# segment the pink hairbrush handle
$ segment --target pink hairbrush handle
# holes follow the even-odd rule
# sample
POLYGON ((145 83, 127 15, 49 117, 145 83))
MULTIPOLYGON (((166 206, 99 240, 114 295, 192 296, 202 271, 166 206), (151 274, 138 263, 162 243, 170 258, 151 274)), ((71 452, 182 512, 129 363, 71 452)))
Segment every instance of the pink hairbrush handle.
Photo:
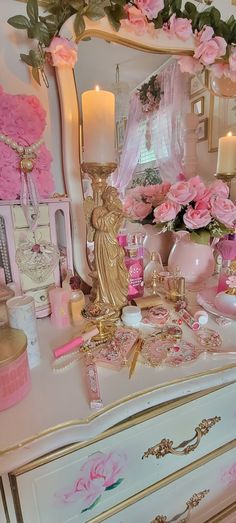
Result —
POLYGON ((53 350, 54 358, 58 358, 70 352, 74 349, 75 349, 90 339, 94 336, 98 334, 98 330, 95 326, 95 328, 87 332, 80 336, 75 338, 63 345, 53 350))

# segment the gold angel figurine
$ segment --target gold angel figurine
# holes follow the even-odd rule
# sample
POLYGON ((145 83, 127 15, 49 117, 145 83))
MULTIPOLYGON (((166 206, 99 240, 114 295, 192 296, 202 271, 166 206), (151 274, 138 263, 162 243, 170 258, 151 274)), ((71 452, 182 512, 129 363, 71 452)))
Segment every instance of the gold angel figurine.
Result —
POLYGON ((96 296, 95 301, 100 302, 107 303, 114 306, 117 311, 127 304, 128 284, 128 272, 125 265, 125 256, 123 248, 119 244, 117 240, 117 235, 124 218, 124 216, 121 202, 118 197, 118 193, 116 189, 112 187, 107 187, 102 194, 103 205, 95 208, 92 214, 92 225, 95 229, 94 242, 95 268, 97 279, 96 296))

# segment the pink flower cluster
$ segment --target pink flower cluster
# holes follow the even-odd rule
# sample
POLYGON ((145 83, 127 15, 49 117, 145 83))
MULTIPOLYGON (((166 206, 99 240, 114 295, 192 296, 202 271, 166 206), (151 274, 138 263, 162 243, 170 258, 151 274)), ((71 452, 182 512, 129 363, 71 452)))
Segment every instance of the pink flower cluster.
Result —
POLYGON ((79 497, 82 502, 82 511, 91 508, 94 503, 98 500, 105 490, 109 490, 112 486, 114 489, 116 485, 120 484, 123 478, 121 476, 123 473, 126 465, 127 459, 125 454, 114 451, 107 454, 98 452, 90 456, 86 462, 82 466, 80 470, 80 476, 76 481, 72 491, 62 495, 62 500, 67 503, 76 501, 79 497))
POLYGON ((205 65, 207 67, 212 65, 218 59, 222 57, 226 54, 227 46, 227 42, 223 37, 215 36, 213 28, 209 26, 205 26, 201 32, 195 34, 195 41, 196 47, 195 52, 193 57, 183 57, 179 59, 180 68, 182 72, 187 72, 191 74, 194 74, 202 70, 205 65))
POLYGON ((53 38, 49 46, 46 51, 49 55, 48 60, 50 64, 56 67, 69 67, 73 68, 77 60, 77 48, 76 44, 63 37, 57 37, 59 36, 53 38))
POLYGON ((161 183, 161 184, 142 186, 138 186, 134 188, 127 191, 126 197, 124 203, 124 212, 129 218, 133 220, 142 221, 152 212, 154 208, 162 202, 170 188, 170 183, 161 183))
POLYGON ((172 222, 174 230, 174 222, 181 211, 181 223, 178 223, 178 227, 182 229, 186 229, 190 231, 198 229, 207 228, 211 222, 215 221, 229 229, 233 228, 236 217, 236 207, 231 200, 228 199, 229 193, 228 185, 221 181, 216 181, 207 188, 198 175, 188 181, 181 181, 171 186, 166 196, 166 200, 154 210, 154 220, 157 224, 172 222))
MULTIPOLYGON (((8 136, 18 144, 24 146, 28 146, 34 144, 41 138, 46 125, 46 114, 39 101, 35 96, 21 95, 13 95, 3 92, 2 87, 0 90, 0 132, 8 136)), ((13 200, 19 197, 21 188, 20 173, 20 158, 18 154, 3 142, 0 142, 0 199, 7 200, 13 200)), ((38 191, 41 197, 48 197, 54 191, 54 182, 50 170, 52 157, 48 149, 43 144, 38 151, 37 157, 34 164, 34 168, 31 175, 35 178, 38 191)))

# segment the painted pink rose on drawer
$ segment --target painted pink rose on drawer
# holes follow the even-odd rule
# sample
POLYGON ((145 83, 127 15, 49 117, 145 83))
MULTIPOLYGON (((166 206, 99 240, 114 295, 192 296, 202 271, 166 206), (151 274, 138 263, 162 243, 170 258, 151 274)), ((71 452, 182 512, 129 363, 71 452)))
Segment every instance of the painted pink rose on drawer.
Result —
POLYGON ((122 476, 127 464, 127 458, 125 454, 114 451, 106 454, 101 452, 97 452, 90 456, 80 469, 79 476, 71 490, 61 496, 64 503, 69 503, 77 501, 81 501, 82 507, 81 512, 84 512, 93 508, 96 506, 104 492, 111 490, 119 486, 124 479, 122 476))
POLYGON ((236 486, 236 462, 229 467, 230 468, 225 469, 221 476, 221 478, 222 482, 226 484, 228 488, 229 487, 236 486))

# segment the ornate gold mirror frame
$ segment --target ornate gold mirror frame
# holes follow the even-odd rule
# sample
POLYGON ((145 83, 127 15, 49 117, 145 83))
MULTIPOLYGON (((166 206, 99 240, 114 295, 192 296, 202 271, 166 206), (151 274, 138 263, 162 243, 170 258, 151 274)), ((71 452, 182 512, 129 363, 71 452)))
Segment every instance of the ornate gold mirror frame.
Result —
MULTIPOLYGON (((60 103, 62 128, 62 143, 63 165, 67 194, 71 199, 73 241, 74 263, 75 269, 81 277, 87 284, 91 284, 90 275, 89 277, 90 269, 87 258, 86 241, 86 224, 83 206, 84 199, 83 195, 81 175, 81 165, 79 153, 80 149, 80 138, 79 134, 80 122, 79 106, 75 80, 73 70, 69 68, 56 68, 56 75, 58 87, 60 103)), ((72 16, 64 25, 61 30, 60 35, 69 39, 72 39, 78 43, 86 37, 96 37, 146 52, 179 55, 192 55, 194 50, 194 40, 190 38, 187 42, 183 42, 179 39, 175 38, 169 38, 164 31, 160 30, 158 38, 154 38, 147 34, 140 36, 136 36, 121 28, 117 34, 112 28, 107 17, 95 22, 85 18, 85 30, 82 34, 79 39, 76 39, 73 28, 74 16, 72 16)))

